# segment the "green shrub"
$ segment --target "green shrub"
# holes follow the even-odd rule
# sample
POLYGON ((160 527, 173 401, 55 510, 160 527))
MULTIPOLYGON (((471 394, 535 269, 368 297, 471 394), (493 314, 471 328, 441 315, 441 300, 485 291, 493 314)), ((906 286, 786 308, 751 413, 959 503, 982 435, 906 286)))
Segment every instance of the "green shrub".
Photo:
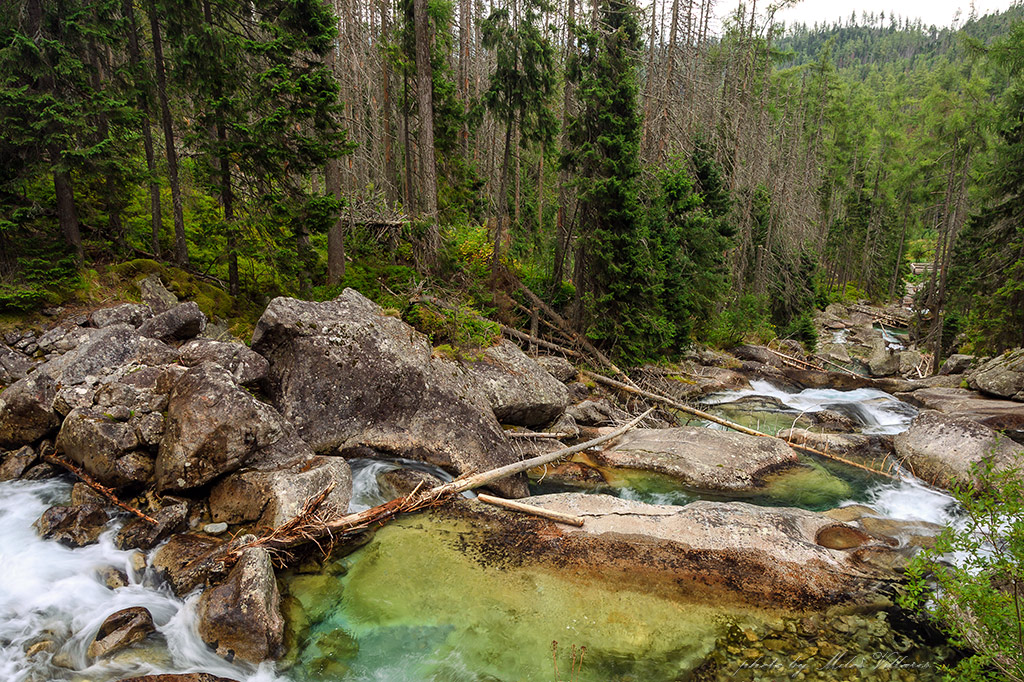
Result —
POLYGON ((702 340, 711 345, 721 348, 727 348, 738 345, 746 341, 765 343, 776 337, 775 329, 770 320, 767 302, 764 297, 748 294, 733 300, 713 318, 707 327, 702 340))
POLYGON ((1024 594, 1024 488, 1019 454, 1017 466, 1002 471, 995 470, 991 459, 971 467, 970 476, 974 482, 956 486, 952 492, 964 511, 963 523, 948 527, 940 534, 934 546, 915 557, 908 570, 909 581, 900 600, 901 606, 922 610, 937 620, 954 645, 973 652, 955 666, 944 670, 949 680, 969 682, 985 680, 1024 680, 1024 621, 1022 617, 1024 594))

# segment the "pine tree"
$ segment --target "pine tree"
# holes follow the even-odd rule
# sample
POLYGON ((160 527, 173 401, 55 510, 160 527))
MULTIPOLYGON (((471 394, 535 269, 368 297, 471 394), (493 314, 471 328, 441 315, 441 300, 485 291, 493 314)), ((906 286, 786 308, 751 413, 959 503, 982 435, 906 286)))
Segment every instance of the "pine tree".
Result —
POLYGON ((599 21, 592 31, 580 29, 583 46, 572 71, 579 81, 580 114, 570 121, 568 135, 569 146, 562 161, 575 172, 574 185, 579 197, 579 237, 577 241, 576 279, 579 313, 590 337, 614 349, 627 362, 639 362, 672 342, 673 326, 663 317, 659 304, 661 278, 648 239, 649 235, 639 196, 639 151, 641 120, 637 103, 637 56, 641 47, 635 8, 625 0, 603 0, 599 7, 599 21))

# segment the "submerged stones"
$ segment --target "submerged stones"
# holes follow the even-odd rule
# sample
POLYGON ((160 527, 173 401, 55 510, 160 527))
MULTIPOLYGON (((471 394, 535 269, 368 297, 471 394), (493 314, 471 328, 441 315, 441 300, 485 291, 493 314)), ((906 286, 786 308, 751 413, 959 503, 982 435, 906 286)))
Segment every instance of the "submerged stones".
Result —
MULTIPOLYGON (((458 364, 435 355, 426 339, 406 324, 385 314, 381 308, 355 291, 347 288, 336 300, 322 302, 306 302, 285 298, 274 298, 260 319, 253 334, 252 348, 268 359, 271 368, 264 387, 281 414, 294 425, 298 435, 318 453, 355 455, 372 452, 421 460, 460 474, 469 471, 483 471, 513 462, 516 458, 486 399, 458 364)), ((494 486, 502 494, 519 497, 528 493, 522 476, 497 482, 494 486)))

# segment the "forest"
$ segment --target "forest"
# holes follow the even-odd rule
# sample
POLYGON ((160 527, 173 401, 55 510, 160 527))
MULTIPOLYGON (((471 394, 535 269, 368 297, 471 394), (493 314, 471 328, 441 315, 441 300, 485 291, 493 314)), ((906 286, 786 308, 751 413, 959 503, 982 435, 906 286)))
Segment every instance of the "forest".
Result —
POLYGON ((1024 344, 1024 8, 964 18, 954 28, 937 28, 897 14, 860 14, 829 25, 782 25, 766 3, 743 4, 719 26, 713 0, 250 0, 7 0, 0 21, 0 310, 18 315, 99 294, 124 263, 165 262, 232 295, 220 316, 243 328, 248 313, 277 294, 325 300, 349 286, 400 312, 439 343, 475 340, 409 303, 411 292, 428 291, 523 328, 522 289, 534 292, 595 344, 628 365, 675 356, 695 341, 726 347, 748 338, 790 337, 814 346, 813 311, 831 302, 894 299, 914 279, 918 312, 915 334, 934 351, 936 366, 955 349, 984 355, 1024 344), (926 275, 909 275, 911 261, 934 265, 926 275))

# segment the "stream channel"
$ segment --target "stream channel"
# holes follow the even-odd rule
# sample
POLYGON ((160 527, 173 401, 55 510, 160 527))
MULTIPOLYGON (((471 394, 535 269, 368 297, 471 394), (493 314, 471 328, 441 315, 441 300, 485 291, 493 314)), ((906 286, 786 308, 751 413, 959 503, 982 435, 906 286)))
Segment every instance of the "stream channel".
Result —
MULTIPOLYGON (((256 669, 226 662, 204 646, 195 629, 195 594, 181 601, 156 582, 133 554, 113 548, 114 521, 99 544, 73 550, 39 538, 32 525, 48 506, 66 500, 71 486, 62 481, 0 483, 0 679, 16 682, 54 680, 105 682, 142 674, 203 671, 246 682, 351 680, 495 682, 577 680, 594 682, 683 680, 866 679, 895 680, 940 679, 935 663, 945 653, 918 638, 887 611, 788 618, 750 608, 739 612, 711 604, 684 603, 555 570, 525 567, 498 569, 459 553, 459 538, 474 531, 469 525, 430 512, 409 516, 378 530, 367 545, 315 572, 290 571, 282 574, 283 609, 289 626, 289 652, 283 661, 256 669), (145 641, 90 666, 85 651, 106 616, 130 606, 144 606, 152 613, 158 632, 145 641), (110 566, 126 572, 130 585, 112 591, 105 586, 100 573, 110 566)), ((952 498, 909 477, 894 482, 808 456, 796 473, 781 477, 744 502, 822 510, 857 504, 886 519, 944 524, 955 518, 952 498)), ((765 382, 753 381, 752 388, 709 396, 707 408, 771 433, 791 426, 805 414, 827 409, 849 416, 867 433, 899 433, 915 415, 915 409, 875 389, 785 391, 765 382)), ((701 496, 661 476, 606 476, 606 483, 586 490, 657 504, 686 504, 701 496)), ((353 460, 353 510, 385 501, 377 483, 378 474, 405 463, 353 460)), ((534 481, 534 493, 566 491, 567 487, 534 481)))

